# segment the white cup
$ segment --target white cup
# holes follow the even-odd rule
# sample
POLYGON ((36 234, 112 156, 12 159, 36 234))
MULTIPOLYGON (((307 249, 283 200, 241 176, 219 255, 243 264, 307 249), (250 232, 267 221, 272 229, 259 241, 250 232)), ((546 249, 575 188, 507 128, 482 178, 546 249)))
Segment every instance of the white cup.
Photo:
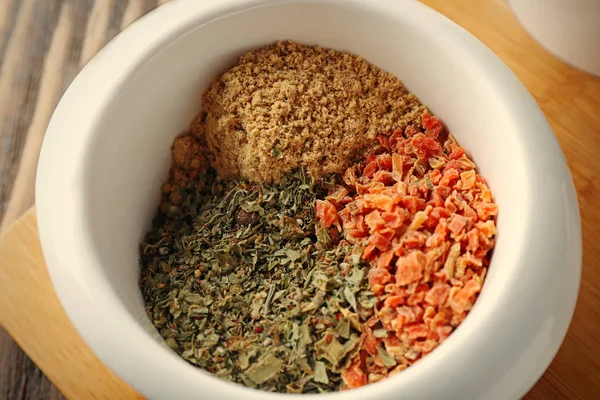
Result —
POLYGON ((510 5, 524 27, 532 37, 548 50, 566 62, 595 75, 600 75, 600 0, 509 0, 510 5))

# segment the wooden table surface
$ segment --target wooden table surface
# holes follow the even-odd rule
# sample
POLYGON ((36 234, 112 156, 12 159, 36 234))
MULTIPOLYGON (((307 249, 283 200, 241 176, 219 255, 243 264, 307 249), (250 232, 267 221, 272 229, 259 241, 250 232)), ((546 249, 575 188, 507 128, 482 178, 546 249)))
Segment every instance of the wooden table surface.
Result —
MULTIPOLYGON (((584 246, 584 267, 580 298, 569 334, 550 368, 525 398, 530 399, 600 399, 600 79, 575 69, 556 59, 531 40, 512 15, 504 0, 422 0, 471 32, 498 54, 526 85, 546 114, 559 140, 571 169, 581 206, 584 246)), ((33 204, 33 188, 37 158, 46 126, 57 101, 79 70, 109 39, 133 21, 166 0, 0 0, 0 230, 5 230, 33 204)), ((26 318, 19 318, 28 307, 13 303, 3 309, 0 302, 0 322, 35 360, 67 397, 75 399, 98 399, 111 398, 107 393, 121 393, 118 397, 134 398, 138 397, 98 363, 87 348, 67 354, 65 363, 80 364, 83 371, 93 370, 105 389, 82 390, 82 385, 60 368, 57 357, 43 353, 44 349, 22 336, 30 329, 45 332, 26 318)), ((10 301, 2 290, 27 279, 28 268, 40 268, 30 284, 49 300, 47 311, 61 313, 43 266, 35 232, 35 219, 31 212, 2 237, 22 246, 20 254, 13 246, 0 245, 0 267, 12 268, 0 271, 0 300, 10 301), (27 258, 22 254, 27 248, 22 240, 28 237, 35 241, 27 258), (8 265, 6 255, 23 262, 8 265)), ((0 399, 59 399, 61 394, 0 328, 0 399)), ((74 342, 83 345, 62 314, 46 323, 65 322, 64 335, 74 342)), ((50 333, 42 341, 53 344, 62 337, 59 333, 50 333)))
MULTIPOLYGON (((162 0, 0 0, 0 231, 4 230, 35 202, 33 189, 37 159, 47 123, 61 95, 79 71, 107 41, 136 19, 166 1, 162 0)), ((24 353, 13 342, 0 327, 0 400, 9 399, 61 399, 61 395, 24 353)))

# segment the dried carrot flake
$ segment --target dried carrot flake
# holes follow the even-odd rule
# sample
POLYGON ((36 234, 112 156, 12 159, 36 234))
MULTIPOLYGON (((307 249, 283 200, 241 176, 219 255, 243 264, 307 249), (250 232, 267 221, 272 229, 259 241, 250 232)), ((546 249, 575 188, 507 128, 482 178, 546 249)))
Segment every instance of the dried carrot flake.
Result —
POLYGON ((386 225, 386 221, 382 218, 381 214, 378 210, 374 210, 368 214, 364 217, 364 221, 369 228, 369 230, 371 233, 382 227, 386 225))
POLYGON ((377 208, 384 211, 390 211, 393 209, 394 203, 393 199, 390 196, 377 194, 365 194, 364 196, 365 206, 369 208, 377 208))
POLYGON ((460 178, 462 182, 462 189, 465 190, 470 189, 475 186, 476 180, 476 174, 474 170, 469 170, 471 171, 466 171, 460 174, 460 178))
POLYGON ((391 243, 390 240, 381 234, 376 232, 369 237, 369 243, 371 244, 381 251, 385 251, 389 248, 391 243))
POLYGON ((356 388, 367 384, 367 377, 365 373, 361 370, 360 366, 360 362, 356 362, 352 364, 341 373, 341 377, 347 388, 356 388))
POLYGON ((409 284, 418 281, 422 276, 427 260, 425 254, 421 251, 417 250, 410 253, 406 256, 400 257, 396 263, 397 270, 396 275, 396 285, 400 286, 409 284))
POLYGON ((368 271, 368 281, 371 286, 378 284, 381 285, 385 284, 391 281, 392 276, 388 270, 384 268, 375 268, 368 271))
POLYGON ((449 285, 445 283, 438 283, 433 286, 427 293, 425 296, 425 301, 430 304, 435 306, 444 304, 448 297, 451 289, 449 285))

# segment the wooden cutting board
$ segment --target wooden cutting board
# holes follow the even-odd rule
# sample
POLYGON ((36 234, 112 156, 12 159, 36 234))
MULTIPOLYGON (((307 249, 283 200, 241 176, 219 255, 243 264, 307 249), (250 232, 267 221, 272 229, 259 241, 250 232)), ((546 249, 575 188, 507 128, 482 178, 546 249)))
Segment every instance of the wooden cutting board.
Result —
MULTIPOLYGON (((580 295, 575 315, 566 340, 550 368, 526 397, 526 399, 600 399, 600 79, 575 69, 558 60, 532 41, 518 23, 503 0, 422 0, 427 4, 444 14, 474 34, 497 54, 520 78, 539 103, 554 129, 568 161, 578 193, 583 221, 584 268, 580 295)), ((117 377, 99 361, 79 336, 61 308, 51 284, 42 256, 36 227, 35 210, 31 209, 0 237, 0 323, 68 399, 138 399, 143 398, 117 377)))

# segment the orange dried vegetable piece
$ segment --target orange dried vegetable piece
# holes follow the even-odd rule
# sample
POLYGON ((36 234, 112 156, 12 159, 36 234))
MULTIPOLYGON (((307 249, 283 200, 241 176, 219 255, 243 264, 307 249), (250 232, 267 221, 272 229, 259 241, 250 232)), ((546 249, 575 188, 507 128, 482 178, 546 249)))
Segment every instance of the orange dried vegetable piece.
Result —
MULTIPOLYGON (((397 317, 397 313, 396 310, 388 307, 384 307, 377 313, 377 317, 384 327, 389 330, 393 329, 391 324, 393 320, 397 317)), ((390 285, 385 285, 388 286, 390 285)))
POLYGON ((456 160, 460 158, 464 155, 465 155, 465 151, 464 148, 455 145, 452 150, 449 156, 450 158, 451 159, 456 160))
POLYGON ((389 353, 394 356, 403 356, 406 351, 406 349, 401 340, 393 333, 389 333, 387 337, 383 339, 384 346, 386 350, 389 353))
POLYGON ((471 189, 475 185, 476 181, 476 174, 474 170, 469 170, 471 171, 465 171, 460 174, 460 178, 462 182, 462 189, 465 190, 471 189))
POLYGON ((416 250, 405 256, 399 258, 396 263, 397 270, 396 273, 396 285, 400 286, 409 284, 418 281, 423 275, 423 271, 427 262, 427 258, 423 252, 419 250, 416 250))
POLYGON ((399 256, 397 257, 404 255, 406 251, 405 252, 405 248, 402 245, 402 241, 398 238, 394 238, 392 241, 392 249, 394 253, 394 255, 399 256))
POLYGON ((375 285, 384 285, 392 280, 392 276, 388 270, 384 268, 374 268, 369 270, 368 275, 368 282, 371 287, 375 285))
POLYGON ((431 306, 427 306, 424 312, 423 318, 424 322, 429 324, 430 326, 430 331, 432 326, 435 326, 432 322, 437 313, 435 307, 431 306))
POLYGON ((481 251, 485 251, 486 252, 493 247, 494 243, 494 240, 489 238, 485 236, 480 232, 479 238, 480 246, 479 250, 478 250, 474 253, 477 257, 481 257, 480 256, 476 254, 481 251))
POLYGON ((476 221, 478 218, 476 211, 467 204, 465 203, 462 208, 464 216, 468 218, 472 221, 476 221))
POLYGON ((364 233, 368 232, 368 229, 365 221, 363 216, 361 215, 359 215, 356 219, 356 230, 357 228, 360 232, 364 232, 364 233))
POLYGON ((444 283, 437 283, 429 290, 425 296, 425 301, 430 304, 435 306, 444 304, 448 298, 451 288, 448 284, 444 283))
POLYGON ((362 349, 366 350, 369 354, 374 355, 378 355, 377 348, 380 341, 376 339, 371 328, 365 327, 363 330, 363 338, 362 349))
POLYGON ((449 198, 446 198, 444 205, 447 211, 452 214, 457 212, 458 211, 458 207, 454 204, 453 200, 451 197, 447 197, 449 198))
POLYGON ((422 114, 421 122, 423 126, 426 130, 426 135, 433 138, 437 138, 443 129, 441 122, 438 118, 427 113, 422 114))
POLYGON ((469 265, 476 267, 482 267, 483 263, 481 258, 475 256, 471 253, 470 252, 466 252, 462 257, 466 264, 469 265))
POLYGON ((450 303, 452 309, 456 314, 461 314, 470 309, 473 303, 472 298, 477 293, 481 290, 481 284, 473 280, 471 280, 466 283, 464 287, 458 291, 452 299, 450 303))
POLYGON ((381 268, 390 269, 391 267, 391 263, 394 256, 394 254, 393 250, 387 250, 381 254, 377 260, 377 268, 381 268))
POLYGON ((391 371, 390 371, 388 376, 391 376, 396 374, 400 372, 405 370, 408 366, 407 364, 401 364, 397 366, 391 371))
POLYGON ((425 210, 416 212, 413 219, 408 228, 408 231, 411 231, 420 229, 425 222, 429 219, 429 214, 432 210, 432 206, 426 206, 425 210))
POLYGON ((447 219, 451 216, 449 211, 443 207, 439 207, 437 206, 432 209, 432 210, 430 214, 430 218, 434 218, 439 222, 443 218, 447 219))
POLYGON ((376 250, 376 247, 372 244, 368 244, 364 249, 362 254, 362 258, 366 260, 370 260, 375 254, 376 250))
POLYGON ((424 292, 417 292, 413 294, 406 300, 407 305, 412 306, 420 305, 423 301, 425 297, 426 293, 424 292))
POLYGON ((438 312, 430 322, 431 327, 437 327, 446 325, 450 324, 451 319, 453 314, 451 310, 444 305, 440 305, 439 307, 438 305, 438 312))
POLYGON ((392 173, 384 170, 380 170, 375 173, 373 177, 373 181, 376 182, 387 184, 391 184, 395 182, 395 179, 392 173))
POLYGON ((346 196, 348 195, 348 191, 346 188, 342 187, 338 187, 336 191, 330 194, 326 197, 326 200, 332 202, 341 203, 346 196))
POLYGON ((372 233, 386 225, 386 221, 383 219, 379 210, 373 210, 368 214, 364 217, 364 221, 369 228, 369 232, 372 233))
POLYGON ((450 219, 450 221, 448 225, 449 231, 456 235, 461 232, 466 226, 469 221, 466 217, 457 214, 453 214, 450 219))
POLYGON ((468 243, 466 248, 467 250, 472 252, 476 251, 479 246, 479 232, 477 228, 472 228, 467 234, 468 243))
POLYGON ((418 352, 423 353, 429 353, 434 349, 440 344, 435 340, 427 340, 423 341, 418 341, 414 344, 413 348, 418 352))
POLYGON ((436 193, 437 193, 445 200, 449 197, 452 191, 450 187, 444 186, 436 186, 433 191, 436 193))
POLYGON ((423 311, 420 307, 416 306, 409 307, 407 306, 401 306, 396 309, 397 314, 396 318, 392 322, 392 326, 395 331, 399 334, 403 333, 403 328, 405 324, 409 324, 417 321, 421 319, 423 315, 423 311))
POLYGON ((412 196, 404 196, 402 199, 402 204, 411 214, 415 214, 417 211, 424 210, 426 206, 425 201, 424 199, 418 197, 412 196))
POLYGON ((443 235, 444 236, 448 234, 449 232, 448 220, 447 219, 442 217, 439 222, 434 231, 434 233, 443 235))
POLYGON ((349 229, 345 229, 345 234, 346 238, 349 242, 354 243, 358 240, 367 236, 367 233, 360 231, 357 229, 347 228, 349 229))
POLYGON ((446 234, 434 233, 433 235, 429 237, 426 241, 426 246, 431 248, 435 248, 439 247, 443 244, 446 239, 446 234))
POLYGON ((490 238, 496 234, 496 230, 495 225, 493 221, 488 221, 484 222, 477 222, 476 227, 482 235, 486 238, 490 238))
POLYGON ((459 161, 451 159, 447 162, 442 171, 442 174, 444 174, 448 172, 449 170, 453 169, 457 171, 460 171, 461 169, 461 165, 459 161))
POLYGON ((383 189, 385 188, 385 184, 382 182, 378 182, 373 180, 366 186, 364 186, 368 189, 366 193, 373 194, 382 194, 383 189))
POLYGON ((382 153, 384 154, 380 154, 377 158, 377 162, 380 169, 383 170, 391 172, 392 170, 392 156, 388 153, 382 153))
POLYGON ((395 236, 397 233, 396 229, 394 229, 390 227, 379 229, 377 233, 381 234, 383 236, 387 239, 391 241, 395 236))
POLYGON ((394 203, 393 199, 389 196, 381 194, 365 194, 364 196, 365 206, 368 208, 376 208, 385 211, 390 211, 393 209, 394 203))
POLYGON ((390 151, 394 151, 399 141, 403 140, 403 135, 402 130, 398 128, 393 131, 393 132, 389 137, 390 151))
POLYGON ((481 190, 480 197, 483 202, 492 202, 492 194, 490 190, 484 185, 480 184, 481 183, 476 183, 477 187, 481 190))
POLYGON ((342 371, 341 376, 344 383, 347 388, 355 388, 363 386, 367 384, 367 376, 360 367, 360 360, 353 363, 349 367, 342 371))
POLYGON ((385 299, 384 303, 384 307, 395 308, 399 306, 404 304, 405 300, 406 299, 402 296, 398 295, 390 295, 385 299))
POLYGON ((363 176, 368 177, 366 178, 371 178, 373 177, 375 173, 379 168, 378 164, 376 160, 373 160, 366 165, 363 171, 363 176))
POLYGON ((458 327, 464 320, 467 314, 466 310, 465 312, 461 313, 457 313, 453 314, 451 322, 451 326, 456 327, 458 327))
POLYGON ((439 184, 440 181, 442 177, 442 173, 439 170, 435 169, 431 171, 428 174, 429 179, 432 184, 435 185, 439 184))
POLYGON ((473 203, 473 208, 476 210, 479 217, 482 221, 488 221, 492 216, 497 215, 498 208, 496 204, 490 203, 478 202, 473 203))
POLYGON ((390 211, 392 212, 384 212, 381 214, 381 218, 385 226, 395 229, 401 227, 404 221, 404 218, 402 214, 398 212, 390 211))
POLYGON ((430 200, 426 204, 434 206, 434 208, 442 208, 443 210, 444 204, 444 200, 438 192, 433 192, 431 195, 430 200))
POLYGON ((408 186, 408 194, 411 196, 416 197, 420 197, 421 195, 418 185, 415 183, 410 183, 408 186))
POLYGON ((440 186, 444 186, 448 187, 452 186, 454 182, 460 178, 459 174, 457 169, 453 168, 451 168, 444 172, 442 177, 439 183, 440 186))
POLYGON ((418 324, 414 324, 406 325, 404 327, 404 331, 409 339, 414 339, 423 338, 427 337, 429 332, 428 328, 425 324, 421 323, 416 323, 418 324))
POLYGON ((402 180, 403 172, 403 156, 397 153, 393 153, 392 156, 392 174, 396 181, 400 181, 402 180))
POLYGON ((426 136, 420 133, 418 133, 412 137, 412 141, 411 143, 414 148, 414 151, 418 158, 422 160, 426 160, 429 155, 434 155, 439 154, 442 150, 440 145, 434 138, 426 136))
POLYGON ((377 138, 381 145, 389 152, 391 151, 390 138, 389 136, 383 135, 378 135, 377 138))
POLYGON ((371 243, 376 248, 381 251, 386 251, 390 246, 391 242, 389 239, 377 232, 370 236, 368 240, 370 245, 371 243))
POLYGON ((400 295, 405 296, 406 294, 400 290, 402 289, 397 287, 396 287, 394 283, 390 283, 386 284, 384 289, 385 291, 385 293, 392 294, 400 295))
POLYGON ((371 162, 376 160, 377 156, 377 154, 373 152, 372 152, 368 154, 367 155, 365 159, 365 164, 369 164, 371 162))
POLYGON ((427 236, 424 232, 414 231, 407 231, 402 240, 402 244, 408 248, 411 249, 419 248, 423 247, 426 243, 427 239, 427 236))
POLYGON ((475 169, 475 164, 464 154, 457 160, 456 160, 460 166, 461 171, 462 170, 471 170, 475 169))
POLYGON ((451 333, 453 329, 451 326, 445 325, 447 326, 441 326, 436 329, 439 339, 440 343, 444 341, 451 333))
POLYGON ((315 210, 316 216, 324 227, 329 227, 333 225, 338 219, 337 211, 335 207, 332 203, 327 200, 321 201, 323 200, 316 200, 315 210))

